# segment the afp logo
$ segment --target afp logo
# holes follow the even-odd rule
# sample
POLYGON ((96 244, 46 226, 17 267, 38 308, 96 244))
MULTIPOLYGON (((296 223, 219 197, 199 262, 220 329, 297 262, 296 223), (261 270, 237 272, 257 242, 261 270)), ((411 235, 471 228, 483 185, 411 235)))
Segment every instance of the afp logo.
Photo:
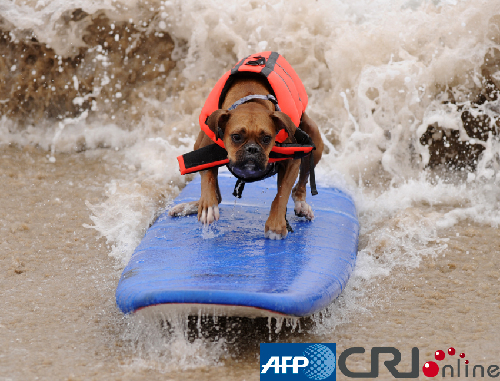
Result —
POLYGON ((321 380, 332 381, 336 380, 336 344, 332 343, 309 344, 299 343, 260 343, 260 381, 276 381, 280 380, 299 381, 321 380))

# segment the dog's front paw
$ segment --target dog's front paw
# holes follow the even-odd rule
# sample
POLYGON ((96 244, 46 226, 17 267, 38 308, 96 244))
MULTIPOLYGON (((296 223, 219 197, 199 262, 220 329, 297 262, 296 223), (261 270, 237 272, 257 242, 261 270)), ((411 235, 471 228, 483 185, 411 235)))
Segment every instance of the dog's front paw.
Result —
POLYGON ((185 216, 197 213, 198 209, 198 201, 184 203, 176 205, 169 210, 168 215, 174 217, 178 217, 185 216))
POLYGON ((274 232, 269 230, 265 232, 265 238, 267 238, 273 240, 280 240, 286 238, 287 233, 286 231, 284 235, 280 234, 274 232))
POLYGON ((213 223, 215 221, 219 220, 219 209, 217 201, 215 203, 209 204, 201 200, 200 201, 198 211, 198 220, 205 225, 213 223))
POLYGON ((313 212, 311 207, 304 201, 297 201, 299 200, 295 201, 295 205, 294 210, 296 215, 300 217, 304 217, 308 220, 313 220, 314 218, 314 212, 313 212))
POLYGON ((280 219, 278 218, 274 219, 270 215, 265 226, 265 238, 276 240, 280 240, 286 238, 288 232, 285 218, 280 219))

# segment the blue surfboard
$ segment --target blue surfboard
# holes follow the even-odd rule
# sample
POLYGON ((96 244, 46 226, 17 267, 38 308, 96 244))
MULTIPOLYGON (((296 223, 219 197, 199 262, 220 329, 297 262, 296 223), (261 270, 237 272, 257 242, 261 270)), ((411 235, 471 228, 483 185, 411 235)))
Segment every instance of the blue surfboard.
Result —
MULTIPOLYGON (((357 253, 359 227, 356 210, 352 199, 339 189, 318 187, 319 195, 312 197, 308 194, 308 201, 316 215, 313 222, 294 216, 292 200, 288 203, 287 218, 294 230, 283 240, 272 240, 264 238, 264 227, 276 189, 276 177, 246 185, 241 200, 232 195, 236 179, 227 172, 221 172, 218 177, 223 201, 220 206, 220 220, 209 227, 202 227, 195 215, 183 217, 171 217, 163 213, 148 230, 123 272, 116 291, 116 302, 121 311, 129 313, 142 309, 170 311, 181 311, 193 315, 199 314, 253 317, 268 316, 300 317, 310 315, 325 308, 342 292, 354 267, 357 253)), ((200 177, 197 178, 187 185, 174 202, 180 203, 200 199, 200 177)))

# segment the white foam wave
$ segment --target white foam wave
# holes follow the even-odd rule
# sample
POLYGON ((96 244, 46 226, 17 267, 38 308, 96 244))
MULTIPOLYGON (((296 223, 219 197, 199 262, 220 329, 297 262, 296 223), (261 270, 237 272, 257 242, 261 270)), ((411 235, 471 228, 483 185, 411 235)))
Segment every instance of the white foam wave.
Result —
POLYGON ((185 178, 180 175, 179 171, 171 171, 178 166, 176 158, 188 148, 184 146, 177 147, 160 138, 152 138, 145 141, 141 141, 130 147, 123 150, 121 156, 125 166, 129 169, 130 178, 113 181, 107 185, 107 198, 104 202, 97 204, 86 203, 92 213, 91 218, 94 224, 84 226, 95 229, 106 238, 111 247, 110 255, 118 259, 123 266, 127 263, 144 234, 147 228, 161 211, 165 209, 171 199, 177 195, 180 187, 184 185, 185 178))
POLYGON ((156 370, 164 373, 181 372, 190 369, 221 365, 221 359, 225 354, 226 345, 223 337, 215 341, 206 340, 201 336, 190 339, 188 335, 189 330, 188 323, 188 316, 175 314, 157 316, 138 313, 127 317, 127 326, 122 335, 122 340, 126 342, 134 353, 132 359, 126 366, 133 368, 140 368, 156 370))

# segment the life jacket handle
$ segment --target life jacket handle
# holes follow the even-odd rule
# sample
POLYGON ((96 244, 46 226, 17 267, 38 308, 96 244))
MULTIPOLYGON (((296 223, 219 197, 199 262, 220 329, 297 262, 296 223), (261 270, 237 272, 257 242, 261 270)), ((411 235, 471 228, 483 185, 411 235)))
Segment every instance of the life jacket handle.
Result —
POLYGON ((252 94, 247 96, 246 96, 238 100, 229 107, 228 110, 229 111, 233 110, 239 106, 245 103, 255 99, 259 99, 271 101, 274 105, 276 111, 281 111, 281 109, 278 104, 278 102, 275 96, 271 94, 266 95, 252 94))

